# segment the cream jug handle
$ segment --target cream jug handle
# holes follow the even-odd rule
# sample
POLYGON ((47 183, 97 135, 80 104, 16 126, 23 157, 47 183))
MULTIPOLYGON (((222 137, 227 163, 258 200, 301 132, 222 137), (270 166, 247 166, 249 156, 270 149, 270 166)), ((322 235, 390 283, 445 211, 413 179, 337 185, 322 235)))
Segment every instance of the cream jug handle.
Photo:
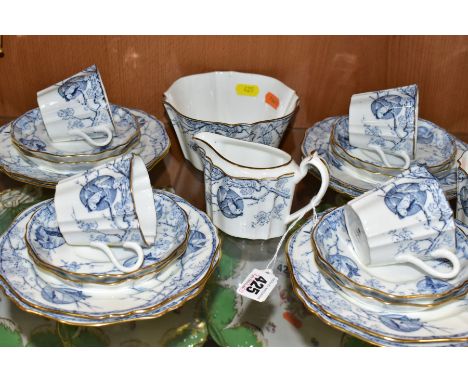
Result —
POLYGON ((120 264, 116 258, 107 244, 102 242, 91 242, 89 246, 99 249, 104 252, 114 265, 118 269, 124 273, 132 272, 138 270, 141 266, 144 260, 144 255, 143 251, 141 247, 138 243, 132 242, 126 242, 122 244, 123 247, 131 250, 136 253, 137 257, 137 261, 134 265, 127 267, 120 264))
POLYGON ((317 168, 320 173, 321 177, 321 185, 319 191, 310 201, 307 205, 292 214, 289 215, 286 221, 287 224, 293 221, 299 217, 299 216, 303 215, 314 208, 320 203, 328 188, 329 182, 329 173, 328 168, 324 161, 320 158, 316 151, 314 153, 308 156, 301 161, 298 172, 295 175, 293 182, 297 184, 307 175, 309 166, 313 166, 317 168))

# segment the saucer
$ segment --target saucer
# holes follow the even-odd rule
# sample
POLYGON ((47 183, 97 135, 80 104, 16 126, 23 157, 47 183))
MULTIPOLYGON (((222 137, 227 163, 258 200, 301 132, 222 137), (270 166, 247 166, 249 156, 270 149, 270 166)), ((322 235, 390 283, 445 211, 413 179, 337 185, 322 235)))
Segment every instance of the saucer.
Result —
MULTIPOLYGON (((20 153, 16 147, 12 144, 10 135, 11 127, 11 123, 0 127, 0 170, 12 178, 30 184, 37 185, 43 187, 54 188, 59 181, 82 171, 81 170, 71 171, 64 171, 59 173, 55 170, 49 169, 39 165, 20 153)), ((162 123, 154 117, 142 111, 134 109, 129 109, 136 119, 140 127, 141 137, 134 147, 128 152, 132 152, 142 157, 148 169, 150 169, 163 158, 168 153, 170 145, 170 141, 166 131, 162 123)))
MULTIPOLYGON (((380 346, 397 347, 406 347, 410 346, 415 347, 432 347, 436 346, 453 347, 467 347, 467 342, 460 341, 462 342, 417 342, 413 341, 407 342, 398 342, 394 339, 387 340, 385 337, 376 336, 364 331, 355 328, 352 322, 341 321, 337 318, 327 315, 328 312, 322 311, 319 306, 308 300, 306 295, 302 291, 302 290, 296 287, 294 291, 296 295, 306 308, 326 324, 333 328, 344 332, 352 336, 374 345, 380 346)), ((398 315, 394 315, 395 321, 397 322, 398 315)))
POLYGON ((437 308, 413 312, 396 312, 389 309, 377 308, 352 299, 344 295, 330 285, 318 268, 314 256, 311 240, 311 234, 313 230, 313 220, 309 219, 306 223, 299 228, 290 238, 287 244, 287 256, 290 266, 291 278, 295 286, 296 292, 307 308, 316 314, 330 325, 358 336, 370 342, 382 345, 418 345, 427 343, 433 345, 468 345, 468 320, 467 297, 446 304, 437 308))
MULTIPOLYGON (((434 174, 440 171, 452 166, 456 152, 456 146, 454 141, 451 137, 445 130, 434 124, 423 119, 418 119, 417 157, 412 163, 417 163, 426 166, 428 170, 434 174)), ((353 165, 372 171, 377 171, 381 173, 394 176, 399 174, 402 170, 403 162, 401 158, 391 155, 386 155, 392 166, 387 168, 377 153, 352 146, 349 141, 349 121, 348 117, 344 117, 337 120, 332 130, 331 139, 331 145, 343 159, 351 161, 353 165)))
POLYGON ((216 229, 205 214, 181 199, 170 194, 162 192, 174 199, 188 215, 190 231, 187 249, 183 255, 157 275, 147 275, 137 280, 127 280, 115 286, 105 286, 92 284, 66 283, 61 279, 36 267, 30 258, 23 237, 27 223, 34 212, 43 207, 48 201, 42 202, 30 208, 18 216, 0 240, 0 280, 9 294, 14 296, 15 301, 19 300, 29 306, 37 309, 53 318, 53 314, 93 320, 102 320, 113 318, 138 319, 140 314, 147 313, 204 284, 216 264, 219 241, 216 229))
MULTIPOLYGON (((323 215, 312 233, 312 245, 320 267, 324 267, 345 288, 350 289, 362 296, 368 296, 391 303, 406 304, 431 305, 440 303, 460 296, 468 291, 468 239, 458 224, 456 233, 457 245, 457 255, 460 260, 462 270, 455 278, 448 280, 438 279, 428 276, 417 268, 406 264, 399 264, 377 267, 369 267, 360 262, 352 245, 345 222, 343 206, 323 215)), ((449 266, 444 262, 433 260, 431 264, 437 271, 444 272, 449 271, 449 266)))
MULTIPOLYGON (((326 160, 330 171, 330 187, 336 191, 351 197, 356 197, 367 191, 374 188, 379 182, 373 181, 367 177, 363 177, 358 168, 354 170, 344 166, 343 163, 332 154, 330 148, 330 136, 332 128, 339 116, 327 118, 315 124, 306 131, 301 147, 302 152, 304 156, 313 151, 317 151, 322 158, 326 160)), ((451 169, 436 177, 445 193, 447 198, 452 200, 456 195, 456 160, 454 163, 451 169)), ((466 150, 468 149, 468 145, 451 135, 455 142, 457 147, 456 159, 466 150)), ((316 172, 312 169, 312 173, 319 176, 316 172)))
MULTIPOLYGON (((135 321, 152 319, 160 317, 180 307, 195 297, 198 296, 203 289, 205 284, 203 284, 198 287, 167 302, 152 310, 142 313, 137 313, 124 318, 114 317, 103 319, 93 319, 63 315, 64 314, 55 313, 44 311, 36 307, 30 306, 23 302, 14 294, 6 288, 4 288, 6 294, 16 305, 20 309, 26 312, 57 321, 67 325, 84 326, 92 326, 96 327, 135 321)), ((0 278, 0 287, 3 287, 2 282, 0 278)))
POLYGON ((68 142, 52 142, 48 134, 43 121, 41 113, 39 108, 31 110, 21 116, 11 124, 11 138, 14 145, 26 156, 56 163, 71 162, 94 162, 98 160, 117 155, 125 150, 130 143, 138 138, 139 134, 139 128, 134 116, 126 109, 116 105, 111 105, 111 110, 115 128, 115 133, 113 139, 108 145, 98 147, 90 145, 86 140, 79 140, 68 142))
MULTIPOLYGON (((186 213, 169 197, 155 190, 153 194, 157 217, 157 234, 155 243, 152 247, 143 248, 144 256, 144 261, 141 268, 129 273, 122 273, 102 252, 97 249, 86 246, 73 246, 66 243, 60 231, 56 217, 54 202, 51 200, 35 212, 27 224, 25 238, 29 251, 30 256, 39 267, 48 270, 65 279, 77 282, 84 282, 108 284, 121 282, 129 278, 138 278, 146 274, 159 272, 170 262, 175 260, 186 250, 189 228, 186 213)), ((133 265, 136 260, 135 253, 121 247, 113 247, 113 252, 120 263, 127 267, 133 265)))

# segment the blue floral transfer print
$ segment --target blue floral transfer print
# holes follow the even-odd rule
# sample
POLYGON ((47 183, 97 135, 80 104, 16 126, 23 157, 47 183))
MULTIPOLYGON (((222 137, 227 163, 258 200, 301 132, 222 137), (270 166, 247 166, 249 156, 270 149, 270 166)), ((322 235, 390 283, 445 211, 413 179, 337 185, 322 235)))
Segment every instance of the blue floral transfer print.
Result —
POLYGON ((82 203, 89 211, 100 211, 111 207, 115 200, 117 195, 116 182, 115 178, 109 175, 102 175, 104 176, 99 176, 85 184, 81 189, 79 197, 82 203))
POLYGON ((460 189, 459 198, 461 209, 461 210, 466 217, 468 217, 468 187, 466 186, 464 186, 460 189))
POLYGON ((418 128, 417 135, 417 139, 418 143, 429 144, 433 143, 434 138, 434 134, 433 130, 428 128, 428 126, 423 125, 419 125, 418 128))
POLYGON ((364 124, 365 128, 365 134, 370 137, 369 143, 374 144, 393 151, 403 150, 407 152, 413 152, 415 143, 413 136, 415 134, 416 118, 415 112, 417 89, 417 85, 411 85, 393 90, 376 92, 375 97, 371 103, 371 112, 377 120, 382 120, 389 121, 391 129, 385 128, 386 133, 383 132, 384 127, 370 124, 364 124))
POLYGON ((62 82, 57 89, 58 93, 70 106, 57 111, 57 116, 64 121, 67 121, 67 125, 69 129, 84 128, 105 124, 113 124, 103 86, 97 68, 93 65, 80 73, 62 82))
POLYGON ((257 211, 247 223, 253 228, 260 227, 268 224, 273 220, 284 221, 287 208, 291 198, 290 189, 288 183, 293 175, 283 177, 276 179, 267 179, 263 180, 251 179, 242 179, 234 178, 226 174, 219 168, 213 165, 210 160, 206 157, 204 150, 198 147, 197 149, 200 154, 204 167, 205 193, 207 208, 212 209, 212 213, 220 212, 225 217, 231 219, 236 219, 247 215, 247 211, 257 211))
POLYGON ((45 151, 46 147, 46 145, 42 140, 32 137, 34 138, 27 139, 23 139, 25 138, 20 139, 20 143, 36 151, 45 151))

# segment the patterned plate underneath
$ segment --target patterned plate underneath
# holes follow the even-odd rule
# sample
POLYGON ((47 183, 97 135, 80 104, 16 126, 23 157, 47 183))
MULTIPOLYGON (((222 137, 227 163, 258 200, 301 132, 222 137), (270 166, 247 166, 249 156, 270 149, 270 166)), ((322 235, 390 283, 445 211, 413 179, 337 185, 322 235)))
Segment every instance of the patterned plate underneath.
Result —
MULTIPOLYGON (((0 127, 0 170, 16 180, 45 187, 54 188, 59 181, 67 177, 74 175, 81 170, 73 171, 66 170, 59 173, 53 170, 44 168, 20 153, 16 147, 12 144, 10 133, 11 129, 11 123, 0 127)), ((135 116, 140 126, 141 134, 140 141, 132 147, 130 151, 141 156, 148 168, 151 168, 168 153, 170 145, 170 141, 163 124, 154 117, 142 111, 133 109, 129 109, 131 113, 135 116)))
MULTIPOLYGON (((329 140, 332 127, 339 116, 327 118, 315 124, 307 130, 301 147, 303 155, 305 156, 312 151, 316 150, 323 159, 328 162, 330 173, 330 186, 338 192, 352 197, 356 197, 369 190, 374 188, 376 184, 365 179, 363 175, 359 173, 359 170, 353 171, 343 165, 340 159, 336 158, 329 149, 329 140)), ((456 161, 451 170, 438 177, 437 178, 443 189, 447 198, 452 200, 456 195, 456 161)), ((457 148, 457 158, 468 148, 467 144, 452 136, 455 141, 457 148)))
POLYGON ((47 201, 37 204, 20 215, 0 240, 0 282, 14 301, 20 301, 53 318, 57 315, 78 318, 85 322, 113 323, 141 318, 169 302, 204 284, 215 266, 218 256, 219 241, 216 230, 206 215, 183 200, 171 194, 166 193, 176 201, 188 214, 190 226, 190 236, 186 252, 179 259, 157 275, 150 275, 136 281, 130 280, 116 286, 101 286, 81 284, 66 284, 59 278, 42 272, 37 268, 29 257, 23 238, 26 223, 32 214, 47 201))
POLYGON ((378 344, 413 345, 428 343, 435 345, 468 345, 468 297, 447 304, 441 307, 417 312, 396 312, 386 308, 378 309, 344 295, 336 289, 331 287, 316 265, 310 237, 314 226, 311 218, 293 234, 287 244, 287 253, 293 284, 302 292, 302 296, 298 293, 307 307, 312 310, 328 323, 378 344))

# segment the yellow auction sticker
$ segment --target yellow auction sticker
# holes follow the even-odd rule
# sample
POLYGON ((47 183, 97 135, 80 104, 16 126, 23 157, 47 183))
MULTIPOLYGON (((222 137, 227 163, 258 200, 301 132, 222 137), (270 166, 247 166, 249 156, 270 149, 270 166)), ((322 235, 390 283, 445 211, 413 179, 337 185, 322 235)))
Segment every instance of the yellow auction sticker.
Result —
POLYGON ((259 88, 257 85, 247 84, 237 84, 235 89, 236 89, 237 96, 238 95, 243 96, 251 96, 253 97, 258 95, 259 93, 259 88))

